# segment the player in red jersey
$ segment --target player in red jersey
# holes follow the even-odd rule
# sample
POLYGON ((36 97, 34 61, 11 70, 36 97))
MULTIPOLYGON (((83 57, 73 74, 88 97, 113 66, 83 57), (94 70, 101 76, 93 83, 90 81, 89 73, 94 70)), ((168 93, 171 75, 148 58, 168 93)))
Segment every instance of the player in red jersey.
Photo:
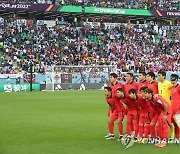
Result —
POLYGON ((116 120, 117 118, 117 122, 119 131, 119 136, 118 141, 120 141, 122 139, 123 135, 123 120, 126 113, 126 110, 122 103, 121 99, 119 97, 115 96, 116 102, 115 106, 116 105, 117 116, 116 120))
POLYGON ((116 94, 116 90, 119 88, 123 88, 123 84, 119 82, 117 82, 117 74, 115 73, 111 73, 110 76, 110 82, 109 87, 111 87, 113 95, 114 94, 116 94))
POLYGON ((123 88, 118 88, 117 91, 117 97, 121 99, 121 100, 126 106, 127 111, 128 109, 127 115, 127 119, 126 123, 127 123, 126 128, 126 132, 129 136, 132 131, 133 131, 132 126, 133 125, 135 129, 136 133, 137 132, 138 114, 138 105, 131 100, 130 97, 127 96, 123 88))
POLYGON ((176 114, 180 114, 180 85, 178 83, 179 76, 176 74, 172 74, 171 77, 171 84, 174 86, 170 88, 171 92, 171 98, 172 106, 171 104, 172 108, 172 122, 174 123, 175 129, 175 134, 177 139, 179 139, 180 137, 180 129, 177 124, 176 122, 176 118, 175 116, 176 114))
MULTIPOLYGON (((148 84, 148 88, 149 88, 153 91, 153 95, 158 94, 158 83, 159 82, 155 81, 155 73, 153 72, 148 72, 147 75, 147 79, 149 83, 148 84)), ((151 105, 150 108, 150 113, 149 113, 151 120, 152 120, 156 113, 156 117, 154 118, 154 122, 157 121, 155 119, 157 119, 158 116, 156 112, 155 114, 153 107, 151 105)), ((160 127, 159 129, 157 125, 156 127, 151 125, 152 126, 148 126, 151 127, 151 130, 154 129, 154 133, 153 134, 155 133, 155 129, 158 130, 160 130, 160 127)))
POLYGON ((149 88, 153 90, 153 94, 156 95, 154 94, 158 94, 158 82, 155 81, 155 76, 154 72, 148 72, 147 74, 148 86, 147 84, 148 88, 149 88))
MULTIPOLYGON (((109 87, 111 87, 112 91, 112 93, 115 97, 116 93, 116 90, 119 88, 123 88, 123 84, 119 82, 117 82, 117 74, 115 73, 111 73, 110 76, 110 82, 109 87)), ((109 110, 108 112, 108 117, 109 115, 109 110)))
POLYGON ((111 116, 116 114, 115 105, 115 99, 113 95, 112 94, 112 89, 109 87, 105 87, 104 90, 105 97, 106 99, 107 104, 108 102, 109 108, 109 119, 108 124, 109 134, 104 137, 107 139, 113 139, 115 138, 114 133, 114 122, 112 123, 110 119, 114 118, 111 116))
MULTIPOLYGON (((154 112, 155 114, 153 107, 151 107, 151 101, 150 101, 147 99, 146 98, 146 94, 145 90, 149 87, 142 87, 140 90, 142 95, 146 100, 147 109, 147 114, 144 114, 149 117, 148 118, 148 119, 141 118, 141 117, 145 116, 144 115, 140 115, 140 120, 139 121, 140 126, 138 127, 141 127, 143 122, 144 122, 144 136, 141 140, 141 137, 139 141, 141 143, 146 143, 148 140, 148 135, 150 135, 150 124, 154 116, 154 112)), ((154 128, 154 133, 155 131, 155 126, 154 128)))
POLYGON ((111 87, 105 87, 104 90, 106 100, 109 106, 109 110, 110 112, 108 124, 109 134, 104 137, 107 139, 113 139, 115 138, 114 133, 114 121, 117 120, 119 131, 121 138, 122 138, 123 131, 122 120, 123 122, 124 114, 123 115, 124 106, 123 108, 121 101, 120 103, 118 99, 115 98, 117 97, 113 95, 111 87))
MULTIPOLYGON (((134 81, 134 77, 132 73, 127 73, 126 76, 126 83, 124 85, 124 90, 126 95, 128 96, 128 94, 129 96, 128 91, 133 88, 137 90, 138 90, 138 84, 134 81)), ((132 130, 134 130, 134 125, 132 122, 131 129, 132 130)))
MULTIPOLYGON (((147 79, 149 83, 148 84, 148 88, 149 88, 153 91, 153 95, 158 94, 158 83, 159 82, 155 81, 155 77, 156 77, 154 73, 155 72, 148 72, 147 75, 147 79)), ((154 112, 154 110, 152 106, 150 106, 150 108, 149 115, 151 122, 153 118, 153 122, 156 123, 156 121, 158 117, 158 116, 157 112, 154 112)), ((155 130, 157 129, 158 131, 160 128, 159 129, 157 125, 155 129, 155 126, 151 125, 154 123, 150 123, 152 124, 148 127, 150 127, 149 130, 151 127, 151 134, 153 129, 153 134, 155 134, 155 130)))
POLYGON ((128 95, 128 91, 133 88, 137 90, 138 90, 138 84, 134 81, 134 77, 132 73, 127 73, 126 76, 126 83, 124 85, 124 90, 126 95, 128 95))
MULTIPOLYGON (((111 73, 110 76, 110 81, 109 88, 110 86, 112 90, 112 94, 115 95, 116 94, 116 90, 119 88, 123 88, 123 84, 122 84, 119 82, 117 82, 117 74, 115 73, 111 73)), ((108 118, 110 113, 110 112, 108 109, 108 118)))
POLYGON ((140 81, 138 85, 138 93, 141 93, 140 89, 143 87, 146 87, 148 85, 148 81, 146 79, 146 73, 144 72, 140 72, 139 75, 139 81, 140 81))
MULTIPOLYGON (((168 137, 168 125, 172 124, 171 123, 171 118, 172 114, 171 107, 167 101, 160 96, 158 95, 153 95, 153 91, 150 89, 148 88, 145 90, 146 94, 146 98, 151 101, 151 104, 157 113, 158 116, 155 118, 158 118, 154 120, 154 118, 152 119, 151 124, 155 122, 155 124, 159 125, 159 126, 161 129, 160 133, 159 131, 159 136, 163 141, 160 143, 156 144, 156 146, 161 147, 165 147, 166 145, 166 140, 168 137)), ((150 134, 154 137, 155 137, 155 134, 150 134)), ((153 129, 151 132, 152 133, 153 129)))
MULTIPOLYGON (((132 99, 133 103, 138 104, 140 108, 139 115, 139 131, 134 133, 136 137, 139 132, 138 138, 139 136, 139 142, 142 138, 144 133, 144 137, 147 138, 149 134, 149 131, 147 126, 149 126, 150 122, 149 116, 148 114, 149 108, 148 101, 146 101, 146 99, 144 91, 147 87, 143 87, 139 90, 141 90, 142 94, 137 94, 137 90, 133 89, 130 89, 129 92, 129 97, 132 99)), ((137 131, 136 128, 135 130, 137 131)))

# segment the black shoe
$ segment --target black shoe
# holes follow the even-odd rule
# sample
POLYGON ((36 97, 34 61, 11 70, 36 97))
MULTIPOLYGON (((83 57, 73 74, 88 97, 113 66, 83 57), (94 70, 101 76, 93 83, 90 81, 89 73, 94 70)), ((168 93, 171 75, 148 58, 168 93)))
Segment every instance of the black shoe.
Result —
POLYGON ((121 140, 123 137, 123 135, 119 135, 118 141, 122 141, 121 140))

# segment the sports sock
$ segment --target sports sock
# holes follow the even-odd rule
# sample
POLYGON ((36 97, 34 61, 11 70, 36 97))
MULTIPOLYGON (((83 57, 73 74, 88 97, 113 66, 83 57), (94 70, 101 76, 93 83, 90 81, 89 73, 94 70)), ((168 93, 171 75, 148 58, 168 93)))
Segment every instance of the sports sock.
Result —
POLYGON ((123 133, 123 124, 121 123, 118 124, 119 134, 122 135, 123 133))
POLYGON ((110 123, 109 125, 108 123, 108 128, 110 133, 113 134, 114 134, 114 123, 110 123))

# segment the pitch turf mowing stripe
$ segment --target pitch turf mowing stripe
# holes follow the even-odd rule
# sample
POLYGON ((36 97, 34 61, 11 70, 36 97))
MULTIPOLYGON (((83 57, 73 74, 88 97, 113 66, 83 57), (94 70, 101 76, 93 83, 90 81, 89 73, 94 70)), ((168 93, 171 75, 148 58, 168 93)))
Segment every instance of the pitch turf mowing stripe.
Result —
POLYGON ((12 93, 0 93, 0 154, 71 154, 108 154, 112 153, 117 154, 121 153, 146 154, 160 154, 177 153, 180 147, 177 145, 169 145, 163 149, 159 149, 151 145, 140 145, 136 144, 132 147, 126 150, 122 148, 122 145, 116 140, 118 136, 117 127, 115 123, 115 131, 116 139, 112 141, 105 140, 104 137, 108 132, 107 127, 107 105, 104 99, 103 91, 62 91, 58 92, 12 93))

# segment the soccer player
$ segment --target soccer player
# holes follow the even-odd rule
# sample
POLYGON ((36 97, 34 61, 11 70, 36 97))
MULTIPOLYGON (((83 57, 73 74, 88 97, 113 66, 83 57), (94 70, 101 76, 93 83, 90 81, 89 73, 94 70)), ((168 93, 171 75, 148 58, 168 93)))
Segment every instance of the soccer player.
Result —
POLYGON ((159 93, 171 106, 170 93, 170 89, 172 86, 172 84, 168 81, 166 79, 166 72, 161 70, 158 72, 158 81, 159 79, 158 88, 159 93))
MULTIPOLYGON (((172 112, 171 111, 171 107, 167 101, 160 96, 158 95, 153 95, 153 91, 150 89, 148 88, 145 90, 146 94, 146 98, 151 101, 151 105, 153 106, 157 113, 155 117, 152 120, 150 125, 152 125, 152 123, 158 124, 160 129, 159 136, 163 141, 159 143, 155 145, 159 147, 164 147, 166 146, 166 142, 165 143, 164 140, 166 141, 166 140, 168 137, 168 125, 170 125, 171 121, 172 112)), ((155 138, 156 135, 155 134, 151 128, 151 135, 155 138)))
MULTIPOLYGON (((116 90, 119 88, 123 88, 123 84, 122 84, 119 82, 117 82, 117 74, 115 73, 111 73, 110 76, 110 82, 109 87, 111 87, 113 96, 117 95, 116 94, 116 90)), ((110 112, 108 109, 108 118, 110 113, 110 112)))
MULTIPOLYGON (((147 138, 149 134, 149 126, 150 122, 149 115, 149 106, 148 101, 146 101, 145 93, 145 89, 147 89, 147 87, 143 87, 140 89, 141 93, 142 94, 137 94, 137 91, 134 89, 130 89, 129 92, 129 97, 135 102, 133 103, 139 104, 140 108, 139 115, 138 113, 139 117, 139 132, 138 130, 139 134, 138 137, 141 141, 142 138, 144 133, 144 137, 147 138)), ((137 135, 136 132, 135 135, 137 135)))
POLYGON ((126 110, 122 103, 121 99, 116 95, 115 97, 116 101, 116 105, 115 103, 116 107, 117 114, 116 118, 118 126, 119 132, 119 136, 118 141, 120 141, 122 139, 123 135, 123 120, 126 113, 126 110))
POLYGON ((174 123, 175 129, 175 134, 177 139, 179 139, 180 137, 180 129, 175 121, 173 117, 175 116, 173 115, 180 113, 180 85, 178 83, 179 76, 176 74, 171 74, 171 82, 173 86, 172 88, 171 86, 171 93, 172 109, 172 122, 174 123))
POLYGON ((108 134, 104 137, 107 139, 113 139, 115 138, 114 133, 114 121, 117 120, 120 136, 119 138, 122 138, 123 132, 123 128, 122 123, 124 116, 123 112, 123 108, 122 104, 117 101, 115 96, 113 96, 111 87, 105 87, 104 90, 106 100, 109 106, 109 110, 110 112, 108 124, 109 134, 108 134))
MULTIPOLYGON (((146 99, 146 103, 144 103, 148 106, 146 106, 144 111, 142 112, 146 114, 140 114, 139 126, 140 125, 139 127, 141 127, 143 124, 144 121, 144 136, 142 140, 139 141, 142 143, 146 143, 148 140, 148 135, 150 135, 150 124, 154 116, 154 112, 155 114, 153 107, 151 107, 151 101, 147 100, 146 97, 146 93, 145 90, 149 87, 142 87, 140 90, 142 95, 144 99, 146 99), (141 118, 142 117, 144 118, 141 118)), ((155 130, 154 131, 155 133, 155 130)))
POLYGON ((127 119, 126 124, 127 122, 126 128, 126 132, 129 136, 133 130, 132 128, 132 124, 134 126, 136 133, 138 130, 137 126, 138 124, 138 105, 131 100, 129 96, 128 98, 128 94, 127 96, 123 88, 118 88, 117 91, 117 97, 121 99, 121 100, 126 106, 128 112, 127 113, 127 119))
POLYGON ((147 86, 148 85, 148 81, 146 79, 146 73, 144 72, 140 72, 139 75, 139 80, 138 89, 138 93, 141 93, 140 89, 143 87, 147 86))
POLYGON ((153 90, 153 94, 156 95, 154 94, 158 94, 158 82, 155 81, 155 76, 154 72, 148 72, 147 74, 148 86, 147 84, 148 88, 149 88, 153 90))
POLYGON ((126 95, 128 96, 128 94, 129 90, 133 88, 137 90, 138 90, 138 84, 134 81, 134 77, 132 73, 127 73, 126 76, 126 83, 124 85, 124 90, 126 95))
POLYGON ((137 94, 137 91, 135 89, 131 89, 129 90, 129 94, 130 98, 134 100, 136 104, 138 104, 140 108, 140 110, 138 114, 139 116, 139 127, 138 134, 139 132, 138 139, 139 137, 138 141, 142 141, 143 134, 144 134, 144 138, 148 139, 147 138, 150 132, 150 128, 149 127, 150 121, 152 118, 152 116, 150 114, 150 102, 146 100, 145 93, 145 89, 146 91, 147 87, 141 87, 140 92, 141 90, 141 94, 137 94))
MULTIPOLYGON (((126 95, 128 96, 129 94, 128 95, 129 90, 133 88, 137 90, 138 90, 138 82, 137 84, 134 80, 134 77, 132 73, 127 73, 126 76, 126 83, 124 85, 124 90, 126 95)), ((132 122, 131 126, 131 130, 134 130, 134 125, 132 122)))
MULTIPOLYGON (((172 86, 172 84, 168 81, 166 79, 166 72, 162 70, 161 69, 158 73, 158 79, 160 82, 158 84, 158 89, 159 93, 162 97, 163 98, 171 105, 170 94, 170 89, 172 86)), ((172 124, 174 123, 170 124, 170 134, 171 138, 174 138, 174 124, 172 124)))
POLYGON ((113 95, 114 94, 116 94, 116 90, 119 88, 123 88, 123 84, 119 82, 117 82, 117 74, 115 73, 111 73, 110 76, 110 82, 109 87, 111 87, 113 95))

